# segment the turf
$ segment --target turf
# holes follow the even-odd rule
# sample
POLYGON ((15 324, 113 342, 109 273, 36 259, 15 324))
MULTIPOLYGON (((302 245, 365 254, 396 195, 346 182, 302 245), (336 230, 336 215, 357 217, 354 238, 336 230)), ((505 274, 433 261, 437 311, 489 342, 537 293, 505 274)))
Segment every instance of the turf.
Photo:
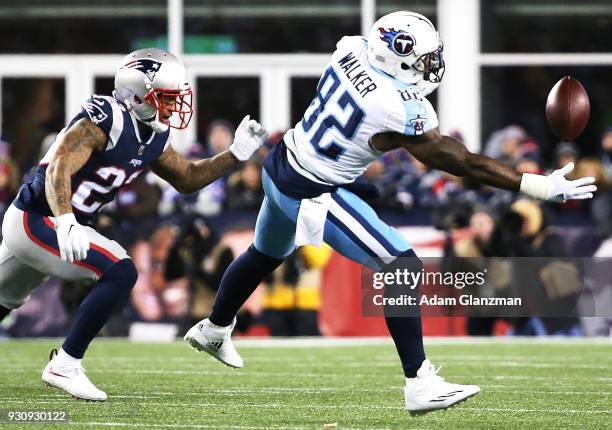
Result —
POLYGON ((428 355, 434 364, 443 365, 440 374, 454 382, 479 384, 482 390, 479 395, 449 410, 432 412, 421 416, 412 416, 403 409, 402 378, 393 346, 389 344, 359 345, 290 346, 242 344, 239 348, 247 366, 241 370, 228 369, 206 355, 196 353, 182 344, 149 344, 99 340, 90 349, 84 363, 90 378, 109 394, 109 400, 103 404, 77 401, 56 389, 44 388, 39 377, 49 351, 58 341, 0 341, 0 409, 31 410, 67 410, 70 415, 70 425, 0 424, 7 429, 61 428, 224 429, 321 429, 326 424, 337 423, 337 429, 357 428, 396 429, 419 428, 471 429, 480 428, 612 428, 612 342, 488 342, 433 344, 428 346, 428 355))

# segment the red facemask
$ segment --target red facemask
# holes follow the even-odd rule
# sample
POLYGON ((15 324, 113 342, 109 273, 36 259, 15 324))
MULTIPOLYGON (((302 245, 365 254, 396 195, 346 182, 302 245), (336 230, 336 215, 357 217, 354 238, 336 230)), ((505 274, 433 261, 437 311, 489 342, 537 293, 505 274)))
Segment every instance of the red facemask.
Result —
POLYGON ((185 129, 188 125, 191 119, 193 113, 192 102, 192 91, 190 86, 184 89, 151 89, 145 96, 145 101, 156 108, 159 113, 160 121, 175 129, 185 129), (171 122, 172 116, 167 119, 163 115, 168 113, 173 114, 178 113, 179 124, 174 124, 171 122))

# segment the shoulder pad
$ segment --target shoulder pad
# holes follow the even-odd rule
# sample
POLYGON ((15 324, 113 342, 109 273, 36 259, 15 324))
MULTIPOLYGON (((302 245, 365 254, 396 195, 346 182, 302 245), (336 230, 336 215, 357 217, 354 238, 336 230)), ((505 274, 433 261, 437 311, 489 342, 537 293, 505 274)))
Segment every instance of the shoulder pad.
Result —
POLYGON ((96 95, 94 94, 81 105, 80 117, 87 118, 101 129, 110 137, 112 141, 116 141, 123 127, 123 113, 126 109, 117 100, 112 97, 96 95))

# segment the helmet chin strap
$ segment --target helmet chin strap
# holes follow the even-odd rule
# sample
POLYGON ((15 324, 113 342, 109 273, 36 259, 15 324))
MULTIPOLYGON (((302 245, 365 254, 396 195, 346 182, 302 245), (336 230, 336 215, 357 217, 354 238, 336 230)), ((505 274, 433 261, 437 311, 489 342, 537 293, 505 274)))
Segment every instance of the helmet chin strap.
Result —
POLYGON ((158 133, 162 133, 169 129, 169 126, 165 123, 159 121, 158 116, 159 118, 159 113, 149 120, 141 120, 141 119, 137 117, 138 120, 146 125, 148 125, 154 132, 158 133))
POLYGON ((169 126, 165 123, 159 120, 159 111, 154 116, 149 119, 142 119, 136 114, 135 110, 129 100, 125 99, 123 102, 127 107, 129 112, 140 122, 151 128, 154 132, 158 133, 162 133, 168 130, 169 126))

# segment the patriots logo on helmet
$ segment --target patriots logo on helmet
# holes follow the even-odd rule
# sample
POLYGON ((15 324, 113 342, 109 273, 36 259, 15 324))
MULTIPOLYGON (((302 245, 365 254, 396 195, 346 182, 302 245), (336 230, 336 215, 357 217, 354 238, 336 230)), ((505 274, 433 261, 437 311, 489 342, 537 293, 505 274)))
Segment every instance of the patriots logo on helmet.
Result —
POLYGON ((108 116, 97 103, 83 103, 82 107, 85 111, 89 117, 89 118, 94 124, 98 124, 104 121, 108 116))
POLYGON ((389 49, 399 56, 407 56, 412 53, 416 42, 412 35, 404 31, 399 31, 392 28, 387 29, 380 27, 379 31, 381 35, 380 39, 386 43, 389 49))
POLYGON ((134 68, 144 73, 152 82, 155 78, 155 75, 159 70, 162 64, 160 61, 152 60, 154 59, 145 58, 143 59, 137 59, 129 62, 123 66, 126 68, 134 68))

